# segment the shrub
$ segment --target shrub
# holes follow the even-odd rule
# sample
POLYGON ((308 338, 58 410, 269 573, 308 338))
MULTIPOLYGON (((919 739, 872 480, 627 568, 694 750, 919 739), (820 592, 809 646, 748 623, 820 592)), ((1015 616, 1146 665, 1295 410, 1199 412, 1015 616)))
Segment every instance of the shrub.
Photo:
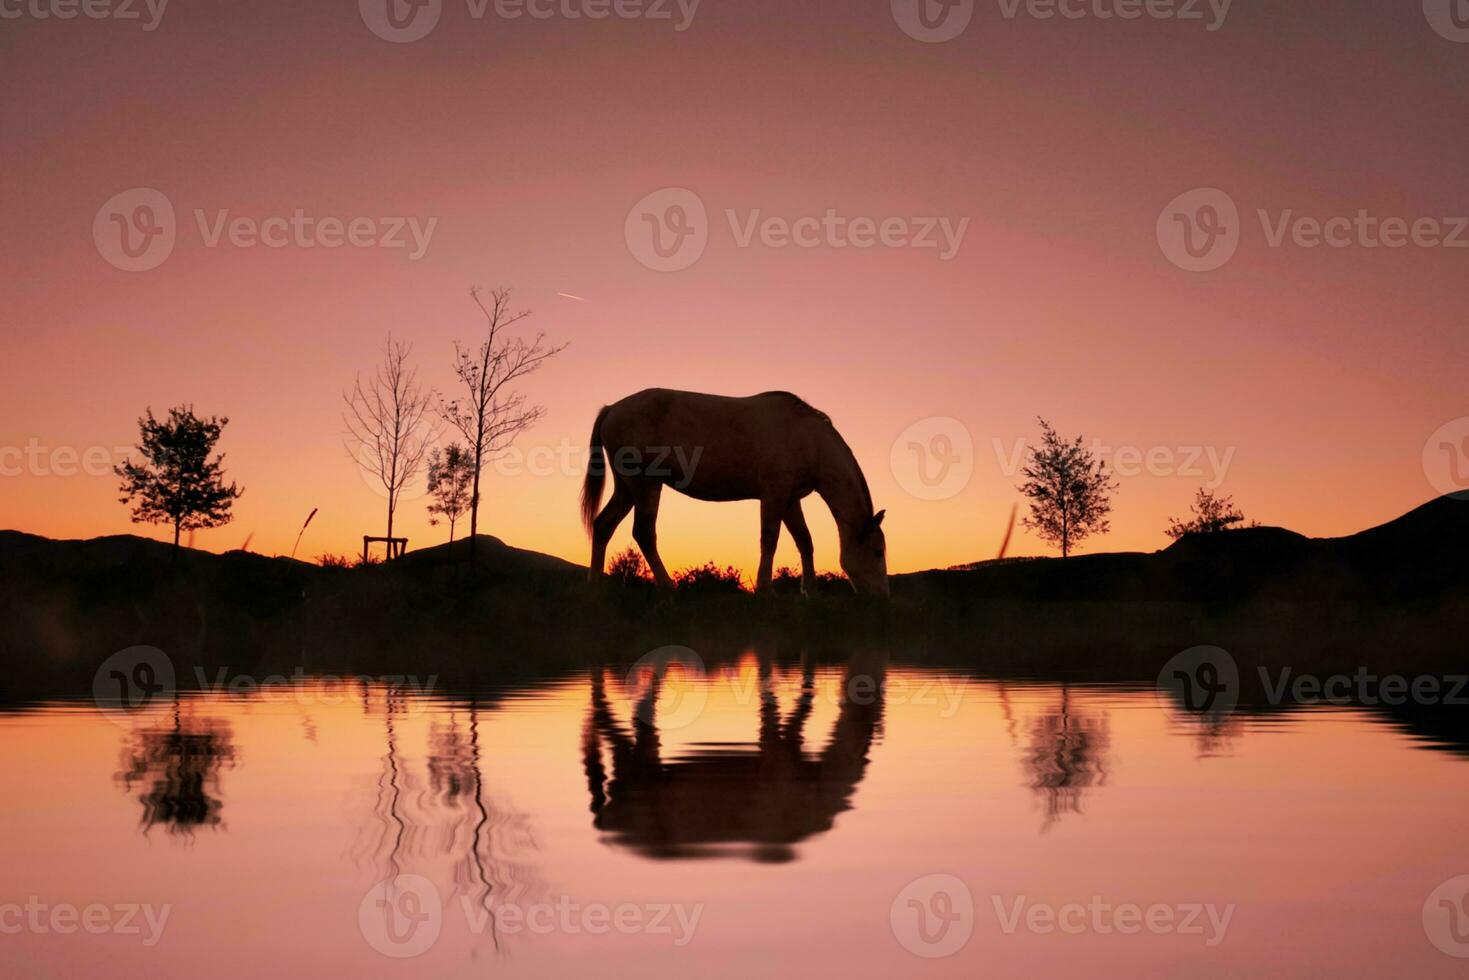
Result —
POLYGON ((731 565, 721 569, 711 561, 704 565, 692 567, 680 571, 672 576, 678 591, 699 592, 747 592, 742 573, 731 565))
POLYGON ((630 547, 613 557, 610 561, 607 572, 608 576, 622 586, 627 586, 652 583, 652 574, 642 554, 635 548, 630 547))

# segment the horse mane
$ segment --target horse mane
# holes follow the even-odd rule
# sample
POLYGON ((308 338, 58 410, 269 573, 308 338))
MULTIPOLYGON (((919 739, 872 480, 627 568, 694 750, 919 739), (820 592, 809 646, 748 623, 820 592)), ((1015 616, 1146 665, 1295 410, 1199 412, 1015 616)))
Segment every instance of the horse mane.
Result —
POLYGON ((875 507, 865 475, 854 454, 844 439, 836 429, 829 415, 816 408, 800 397, 788 391, 771 391, 762 393, 760 397, 776 397, 786 399, 792 402, 798 407, 818 418, 829 426, 838 442, 846 451, 858 475, 868 515, 874 514, 875 507))

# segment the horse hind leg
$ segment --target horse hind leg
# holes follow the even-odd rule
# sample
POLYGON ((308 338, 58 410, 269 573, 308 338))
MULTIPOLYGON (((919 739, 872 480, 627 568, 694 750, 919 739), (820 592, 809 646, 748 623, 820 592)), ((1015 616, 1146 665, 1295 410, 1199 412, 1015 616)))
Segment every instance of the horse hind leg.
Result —
POLYGON ((634 492, 634 520, 633 537, 644 556, 659 588, 665 590, 672 589, 673 583, 658 553, 657 546, 656 523, 663 484, 653 481, 647 481, 640 484, 634 492))
POLYGON ((595 581, 603 575, 605 569, 606 551, 611 538, 634 504, 633 495, 622 480, 615 478, 613 495, 594 520, 592 538, 592 551, 589 569, 589 579, 595 581))

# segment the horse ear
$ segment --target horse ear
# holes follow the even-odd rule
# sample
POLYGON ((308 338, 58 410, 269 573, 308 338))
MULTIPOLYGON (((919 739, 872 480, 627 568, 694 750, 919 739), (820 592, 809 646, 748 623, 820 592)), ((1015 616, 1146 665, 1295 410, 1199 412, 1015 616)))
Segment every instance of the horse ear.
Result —
POLYGON ((887 512, 883 510, 876 513, 869 521, 865 530, 864 534, 870 534, 879 529, 887 512))

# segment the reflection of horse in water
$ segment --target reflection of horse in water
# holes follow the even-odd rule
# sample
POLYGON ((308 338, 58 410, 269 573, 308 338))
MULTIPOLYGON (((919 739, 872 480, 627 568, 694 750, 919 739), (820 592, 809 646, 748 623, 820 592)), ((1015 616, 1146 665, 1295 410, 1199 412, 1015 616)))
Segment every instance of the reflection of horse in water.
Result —
POLYGON ((845 672, 838 717, 826 748, 810 753, 804 743, 804 727, 812 711, 815 694, 814 670, 808 661, 804 666, 800 695, 784 719, 771 685, 772 669, 768 658, 760 659, 759 740, 753 747, 719 745, 667 760, 662 757, 655 713, 659 685, 655 679, 633 714, 630 729, 613 716, 601 670, 593 671, 590 709, 582 741, 595 825, 616 841, 655 858, 715 856, 736 845, 752 845, 746 853, 758 861, 787 861, 796 856, 792 844, 832 828, 836 815, 850 808, 852 794, 865 773, 870 748, 882 722, 885 657, 855 657, 845 672), (603 758, 604 743, 611 751, 610 777, 603 758))

